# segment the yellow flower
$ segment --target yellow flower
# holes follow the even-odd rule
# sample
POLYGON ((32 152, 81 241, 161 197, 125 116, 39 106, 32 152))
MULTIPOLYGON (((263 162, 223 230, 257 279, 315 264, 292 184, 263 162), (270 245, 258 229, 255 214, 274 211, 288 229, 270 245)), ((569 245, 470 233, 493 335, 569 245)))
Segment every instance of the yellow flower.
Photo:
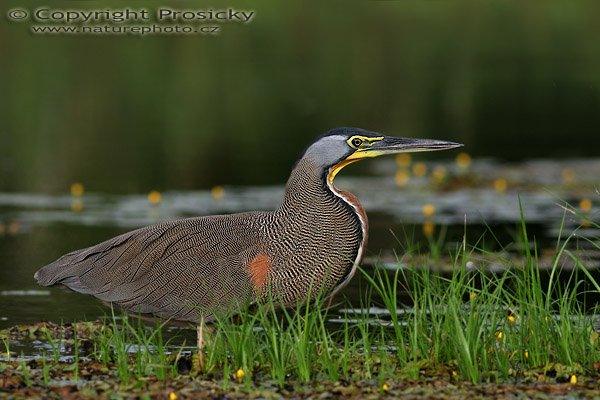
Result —
POLYGON ((84 205, 82 200, 78 198, 76 198, 71 201, 71 210, 74 212, 80 212, 84 209, 84 205))
POLYGON ((73 183, 70 188, 71 195, 74 196, 78 197, 82 196, 85 190, 83 184, 76 182, 77 183, 73 183))
POLYGON ((524 353, 524 355, 525 359, 527 359, 528 361, 529 356, 529 352, 526 350, 524 353))
POLYGON ((409 164, 410 166, 411 160, 412 158, 410 154, 406 153, 401 153, 396 156, 396 162, 398 166, 403 167, 407 167, 409 164))
POLYGON ((225 191, 223 187, 218 185, 219 186, 214 186, 211 190, 211 196, 212 196, 214 200, 219 200, 224 197, 225 191))
POLYGON ((443 182, 446 177, 447 173, 447 169, 445 167, 441 166, 436 166, 432 171, 432 180, 436 183, 438 183, 443 182))
POLYGON ((397 186, 402 187, 407 185, 410 180, 410 175, 408 171, 403 169, 397 172, 395 176, 395 182, 397 186))
POLYGON ((508 186, 508 183, 506 179, 502 178, 498 178, 493 183, 495 191, 502 193, 506 191, 508 186))
POLYGON ((509 323, 513 325, 515 324, 516 320, 514 316, 513 315, 509 315, 508 318, 509 323))
POLYGON ((573 182, 576 176, 576 175, 575 171, 571 168, 566 168, 561 171, 562 178, 564 183, 569 183, 573 182))
POLYGON ((462 152, 457 155, 455 161, 457 165, 460 169, 465 170, 469 168, 472 162, 472 159, 470 155, 466 153, 462 152))
POLYGON ((576 384, 577 382, 577 377, 576 375, 572 375, 570 378, 570 383, 572 384, 576 384))
POLYGON ((502 341, 503 337, 503 333, 502 331, 498 331, 496 334, 496 337, 498 341, 502 341))
POLYGON ((427 172, 427 166, 426 164, 422 162, 418 162, 413 165, 413 174, 418 177, 420 177, 424 176, 427 172))
POLYGON ((591 210, 592 206, 592 202, 590 199, 586 198, 585 198, 581 200, 579 204, 580 208, 583 212, 588 212, 591 210))
POLYGON ((434 205, 430 204, 424 204, 422 208, 422 212, 425 217, 430 217, 434 215, 436 210, 434 205))
POLYGON ((433 222, 429 221, 425 221, 422 226, 422 228, 423 232, 426 237, 431 238, 435 232, 435 225, 433 222))
POLYGON ((178 397, 176 393, 174 392, 170 392, 169 395, 169 400, 177 400, 178 397))
POLYGON ((385 383, 382 386, 382 390, 384 391, 388 391, 389 389, 389 385, 385 383))
POLYGON ((155 205, 160 203, 161 201, 161 193, 155 190, 149 192, 147 197, 148 201, 151 205, 155 205))
POLYGON ((241 368, 239 368, 236 372, 235 376, 236 376, 237 381, 241 383, 245 375, 245 371, 241 368))

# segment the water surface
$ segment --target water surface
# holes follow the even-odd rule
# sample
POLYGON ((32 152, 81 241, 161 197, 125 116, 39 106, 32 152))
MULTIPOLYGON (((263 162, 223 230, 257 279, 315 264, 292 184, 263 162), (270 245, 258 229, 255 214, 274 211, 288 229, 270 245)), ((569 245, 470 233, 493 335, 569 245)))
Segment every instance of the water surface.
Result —
MULTIPOLYGON (((521 203, 530 235, 542 250, 552 251, 556 245, 556 237, 562 232, 563 238, 575 231, 580 240, 572 240, 572 247, 579 247, 590 268, 596 267, 600 256, 581 237, 597 240, 600 232, 592 225, 581 227, 582 217, 567 210, 567 203, 592 220, 597 219, 599 199, 597 190, 600 173, 600 160, 534 161, 515 164, 502 164, 487 160, 477 161, 467 168, 462 168, 450 161, 427 164, 428 171, 444 169, 447 175, 440 180, 428 173, 419 179, 412 174, 409 183, 398 185, 394 176, 402 169, 391 158, 370 164, 371 176, 353 177, 341 176, 336 179, 336 185, 356 194, 368 212, 370 225, 369 246, 364 264, 394 269, 403 264, 397 260, 407 251, 426 254, 429 250, 424 224, 433 224, 433 239, 443 233, 442 255, 458 247, 466 233, 467 243, 498 251, 516 251, 514 244, 519 231, 521 203), (433 215, 424 215, 422 208, 428 204, 434 207, 433 215), (580 205, 589 200, 592 208, 583 210, 580 205), (498 187, 498 180, 506 180, 506 188, 498 187)), ((215 191, 175 192, 162 193, 160 204, 149 204, 147 194, 129 195, 106 195, 98 193, 86 193, 82 196, 23 193, 0 193, 0 328, 43 320, 58 322, 95 319, 105 314, 107 310, 92 297, 54 288, 43 288, 36 285, 32 275, 37 269, 72 250, 89 246, 135 228, 161 221, 191 216, 273 209, 278 205, 284 190, 283 186, 268 187, 225 187, 221 198, 215 191)), ((353 303, 359 304, 361 280, 356 277, 342 293, 353 303)), ((500 270, 505 267, 491 261, 476 260, 477 267, 500 270)), ((449 268, 451 265, 427 264, 433 268, 449 268)))

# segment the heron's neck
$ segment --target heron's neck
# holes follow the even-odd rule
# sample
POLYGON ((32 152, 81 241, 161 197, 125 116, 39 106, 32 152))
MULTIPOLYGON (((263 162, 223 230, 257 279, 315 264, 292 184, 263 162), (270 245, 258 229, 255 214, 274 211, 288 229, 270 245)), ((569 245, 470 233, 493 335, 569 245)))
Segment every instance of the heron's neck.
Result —
POLYGON ((350 280, 362 258, 365 250, 368 236, 368 222, 366 214, 358 199, 350 193, 337 189, 328 179, 329 171, 323 171, 308 160, 301 159, 292 172, 287 184, 283 201, 280 207, 276 212, 281 219, 290 223, 289 228, 313 235, 320 240, 324 240, 327 246, 338 251, 346 247, 347 253, 343 256, 348 258, 349 264, 337 266, 343 270, 336 286, 337 291, 350 280), (346 246, 351 243, 355 243, 350 248, 346 246))
POLYGON ((287 183, 283 201, 279 209, 290 212, 294 211, 298 211, 305 214, 312 209, 318 208, 322 205, 336 201, 334 194, 327 184, 327 171, 323 173, 322 169, 313 164, 310 159, 300 159, 292 171, 287 183))
POLYGON ((299 161, 293 170, 287 183, 284 197, 281 205, 280 210, 303 215, 309 215, 313 209, 317 214, 322 212, 324 208, 330 208, 336 205, 343 205, 348 208, 348 211, 356 216, 363 230, 367 230, 367 221, 365 212, 357 198, 350 193, 337 189, 328 178, 330 170, 324 171, 309 159, 304 158, 299 161))

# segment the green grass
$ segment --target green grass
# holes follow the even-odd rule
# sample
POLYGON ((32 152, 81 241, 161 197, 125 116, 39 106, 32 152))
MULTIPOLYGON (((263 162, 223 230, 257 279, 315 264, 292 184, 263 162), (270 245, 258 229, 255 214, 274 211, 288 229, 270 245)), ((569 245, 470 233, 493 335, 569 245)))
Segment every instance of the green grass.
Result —
POLYGON ((8 338, 3 337, 1 338, 0 338, 2 342, 6 359, 10 362, 11 358, 10 346, 8 338))
POLYGON ((63 342, 63 338, 62 336, 56 339, 56 340, 52 337, 52 333, 46 329, 42 329, 43 334, 44 333, 46 341, 50 346, 50 347, 54 362, 57 363, 59 362, 61 354, 61 350, 63 342))
POLYGON ((18 368, 20 371, 22 375, 25 386, 30 387, 31 385, 30 373, 29 366, 24 362, 26 361, 21 361, 19 366, 18 368))
MULTIPOLYGON (((458 378, 476 383, 527 377, 532 370, 550 370, 566 376, 583 373, 596 374, 594 363, 600 362, 600 347, 592 319, 588 317, 584 305, 576 298, 582 291, 580 280, 585 275, 596 291, 598 284, 583 264, 569 248, 573 235, 563 239, 561 231, 548 280, 541 279, 536 242, 530 240, 524 218, 519 233, 521 254, 509 259, 487 251, 463 245, 451 255, 454 270, 449 277, 434 273, 424 265, 413 265, 390 273, 382 269, 376 269, 374 274, 362 271, 364 277, 371 287, 362 303, 367 306, 378 303, 390 312, 383 323, 373 323, 374 316, 362 314, 352 323, 345 322, 336 329, 327 326, 328 313, 322 299, 278 314, 260 309, 254 313, 242 313, 242 325, 217 322, 217 334, 207 350, 220 349, 218 360, 232 362, 231 369, 242 368, 253 373, 269 375, 281 385, 288 379, 306 382, 319 379, 336 380, 353 376, 368 379, 392 376, 396 373, 414 379, 443 366, 451 368, 458 378), (493 259, 507 268, 503 274, 491 274, 482 269, 467 268, 470 260, 493 259), (410 312, 399 315, 396 310, 403 307, 398 301, 400 291, 408 289, 413 303, 410 312), (562 271, 565 255, 575 260, 575 269, 567 274, 568 282, 558 282, 557 277, 562 271)), ((441 243, 432 242, 437 249, 441 243)), ((440 258, 439 249, 434 256, 440 258)))
MULTIPOLYGON (((598 291, 600 287, 573 250, 575 234, 564 237, 562 226, 548 278, 544 280, 540 272, 540 258, 535 240, 530 239, 523 216, 517 246, 520 253, 507 258, 502 255, 465 244, 444 256, 440 241, 433 241, 436 261, 447 256, 454 267, 449 275, 431 272, 427 258, 391 272, 381 268, 361 273, 368 286, 364 291, 360 313, 347 312, 341 323, 332 323, 326 298, 317 292, 315 301, 288 309, 280 309, 276 301, 246 309, 236 316, 218 318, 213 325, 213 332, 206 335, 202 370, 197 366, 192 373, 218 380, 226 390, 234 380, 251 387, 255 380, 268 380, 283 388, 288 382, 305 383, 317 381, 376 380, 381 388, 398 377, 415 380, 427 376, 445 376, 474 383, 493 381, 505 382, 542 376, 550 372, 567 381, 573 375, 598 376, 597 366, 600 361, 599 335, 578 296, 585 291, 598 291), (471 263, 482 264, 483 259, 505 266, 504 273, 489 273, 485 267, 473 268, 471 263), (408 292, 411 300, 410 308, 399 302, 400 292, 408 292), (375 304, 388 312, 369 315, 366 311, 375 304), (571 271, 563 271, 565 259, 571 260, 576 267, 571 271), (567 282, 559 282, 559 274, 569 277, 567 282), (581 278, 587 278, 590 287, 583 287, 581 278)), ((163 324, 150 327, 126 316, 118 317, 113 312, 105 326, 95 331, 91 338, 95 348, 91 357, 116 371, 115 376, 123 382, 150 376, 163 381, 177 375, 176 360, 183 357, 181 352, 170 355, 163 340, 163 324)), ((52 356, 57 360, 63 337, 53 340, 48 333, 52 356)), ((28 371, 23 363, 21 368, 28 383, 28 371)), ((598 250, 600 243, 585 239, 598 250)), ((46 363, 44 376, 47 381, 46 363)))
MULTIPOLYGON (((168 377, 169 373, 173 374, 176 368, 166 351, 167 343, 163 342, 162 330, 167 323, 158 324, 153 328, 148 327, 139 319, 131 318, 126 315, 117 316, 113 309, 107 324, 93 334, 94 351, 92 356, 106 367, 115 366, 119 380, 127 383, 133 378, 139 378, 147 376, 155 376, 162 381, 168 377)), ((77 358, 77 348, 74 354, 77 358)))
POLYGON ((43 383, 47 386, 49 384, 50 380, 50 368, 47 361, 45 351, 42 355, 41 359, 42 367, 42 379, 43 383))

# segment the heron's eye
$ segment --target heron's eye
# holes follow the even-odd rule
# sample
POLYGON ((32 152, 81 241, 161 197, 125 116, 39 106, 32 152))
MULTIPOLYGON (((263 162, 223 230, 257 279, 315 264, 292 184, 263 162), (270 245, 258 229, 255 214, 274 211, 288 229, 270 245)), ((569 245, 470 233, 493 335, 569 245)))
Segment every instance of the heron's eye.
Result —
POLYGON ((356 148, 360 147, 360 146, 363 142, 363 140, 357 137, 354 137, 351 142, 354 147, 356 148))

